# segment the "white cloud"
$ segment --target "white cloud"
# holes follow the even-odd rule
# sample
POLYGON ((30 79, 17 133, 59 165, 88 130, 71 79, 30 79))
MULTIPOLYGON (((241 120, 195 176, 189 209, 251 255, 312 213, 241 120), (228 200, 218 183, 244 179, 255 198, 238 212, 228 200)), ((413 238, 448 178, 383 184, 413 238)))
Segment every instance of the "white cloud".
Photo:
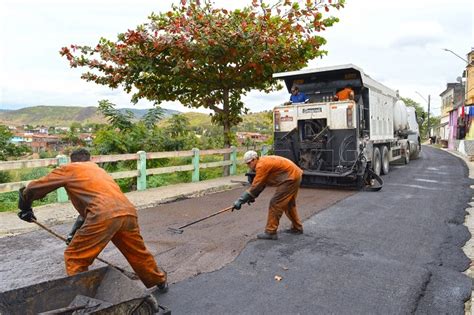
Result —
MULTIPOLYGON (((62 0, 1 0, 0 5, 0 35, 3 43, 0 49, 0 104, 35 105, 41 104, 64 105, 97 105, 98 100, 108 98, 121 107, 130 107, 130 96, 119 90, 111 90, 80 79, 80 69, 69 69, 68 62, 57 53, 61 47, 72 44, 96 45, 100 37, 115 39, 117 34, 145 22, 149 13, 168 10, 175 1, 165 0, 156 1, 140 0, 70 0, 66 2, 62 0)), ((433 108, 439 107, 439 93, 443 91, 447 82, 452 82, 463 72, 464 62, 453 55, 440 49, 446 47, 463 56, 474 46, 473 25, 474 2, 470 0, 458 0, 449 2, 438 0, 403 0, 395 1, 347 0, 346 7, 337 13, 342 21, 321 34, 329 43, 323 48, 329 51, 328 57, 310 62, 310 67, 352 63, 361 67, 375 79, 394 89, 399 89, 402 94, 422 103, 424 102, 414 91, 419 91, 423 95, 431 95, 433 108)), ((268 94, 253 91, 242 99, 252 111, 268 110, 288 99, 286 89, 268 94)), ((249 4, 250 0, 239 0, 231 1, 219 0, 215 3, 233 9, 249 4)), ((178 103, 162 103, 163 107, 185 111, 189 111, 178 103)), ((141 101, 137 106, 142 108, 151 106, 147 101, 141 101)))

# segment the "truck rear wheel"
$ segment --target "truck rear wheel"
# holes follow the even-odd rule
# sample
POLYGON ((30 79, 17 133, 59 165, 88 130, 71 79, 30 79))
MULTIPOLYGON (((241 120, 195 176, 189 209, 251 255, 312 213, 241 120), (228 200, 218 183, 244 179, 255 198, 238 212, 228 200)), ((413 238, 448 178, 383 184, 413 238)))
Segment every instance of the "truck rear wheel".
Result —
POLYGON ((405 166, 407 164, 409 164, 410 160, 410 150, 406 149, 405 151, 404 158, 404 162, 405 166))
POLYGON ((388 146, 383 146, 382 149, 382 162, 381 173, 385 175, 389 173, 389 167, 390 169, 389 162, 389 151, 387 147, 388 146))
POLYGON ((419 158, 419 151, 417 151, 413 153, 411 157, 412 160, 415 160, 419 158))
POLYGON ((381 170, 381 155, 380 151, 378 147, 375 147, 373 151, 372 167, 374 172, 377 176, 380 176, 381 170))
POLYGON ((419 158, 419 155, 421 150, 421 146, 415 142, 410 141, 409 147, 410 155, 410 160, 415 160, 419 158))

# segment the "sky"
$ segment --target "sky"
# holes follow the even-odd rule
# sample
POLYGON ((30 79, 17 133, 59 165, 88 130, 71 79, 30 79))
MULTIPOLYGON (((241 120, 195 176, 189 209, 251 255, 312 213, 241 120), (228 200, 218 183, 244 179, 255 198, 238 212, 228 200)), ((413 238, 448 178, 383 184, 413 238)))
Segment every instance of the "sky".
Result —
MULTIPOLYGON (((440 93, 444 91, 448 82, 455 82, 461 75, 467 63, 461 59, 474 47, 474 0, 346 0, 345 8, 331 13, 340 18, 340 22, 321 34, 328 42, 323 48, 329 52, 327 56, 310 62, 308 68, 352 63, 360 67, 374 79, 395 90, 399 90, 401 96, 410 98, 427 108, 427 98, 431 96, 431 114, 440 115, 440 93), (442 49, 447 48, 462 58, 442 49)), ((59 48, 73 44, 95 46, 101 37, 114 40, 118 34, 146 22, 150 12, 167 12, 177 0, 79 0, 0 0, 0 7, 0 95, 0 109, 14 109, 36 105, 81 106, 97 106, 99 100, 107 99, 119 107, 133 107, 131 96, 119 89, 112 89, 81 80, 80 75, 85 69, 71 69, 66 59, 59 55, 59 48)), ((289 96, 285 89, 267 94, 254 90, 242 99, 251 112, 269 110, 287 100, 289 96)), ((250 4, 251 0, 215 0, 216 6, 232 9, 250 4)), ((182 111, 194 111, 174 102, 164 102, 161 107, 182 111)), ((150 108, 152 103, 141 100, 135 108, 150 108)))

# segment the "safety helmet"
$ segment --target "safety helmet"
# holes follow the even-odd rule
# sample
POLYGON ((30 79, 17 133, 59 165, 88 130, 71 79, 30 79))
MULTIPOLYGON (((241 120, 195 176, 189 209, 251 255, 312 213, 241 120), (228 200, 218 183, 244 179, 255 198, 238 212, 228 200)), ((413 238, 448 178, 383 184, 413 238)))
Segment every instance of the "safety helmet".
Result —
POLYGON ((254 150, 251 150, 247 151, 244 155, 244 162, 247 163, 248 163, 254 159, 258 158, 258 156, 257 152, 253 151, 254 150))

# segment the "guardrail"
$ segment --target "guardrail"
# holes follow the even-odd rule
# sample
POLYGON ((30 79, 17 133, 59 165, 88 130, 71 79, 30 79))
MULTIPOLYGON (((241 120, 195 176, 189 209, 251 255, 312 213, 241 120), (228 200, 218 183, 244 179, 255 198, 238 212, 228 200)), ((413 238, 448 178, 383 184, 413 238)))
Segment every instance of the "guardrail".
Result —
MULTIPOLYGON (((186 151, 150 152, 140 151, 135 154, 101 155, 91 156, 91 161, 98 163, 114 162, 132 160, 137 160, 137 169, 132 171, 124 171, 109 173, 115 179, 128 178, 137 177, 137 190, 142 191, 147 189, 147 184, 146 180, 148 175, 154 175, 172 173, 180 171, 192 171, 192 181, 196 182, 200 180, 200 169, 224 166, 230 166, 230 175, 235 175, 237 170, 237 165, 244 162, 237 159, 237 152, 245 152, 248 148, 240 148, 232 147, 227 149, 200 150, 196 148, 186 151), (180 157, 192 157, 192 164, 157 168, 146 169, 146 161, 151 159, 174 158, 180 157), (230 154, 230 160, 202 163, 200 161, 200 156, 213 155, 218 154, 230 154)), ((69 162, 69 158, 64 155, 59 155, 55 158, 30 160, 4 161, 0 161, 0 171, 6 171, 18 169, 29 168, 53 166, 57 166, 65 164, 69 162)), ((27 185, 30 181, 13 182, 0 184, 0 193, 15 191, 27 185)), ((66 202, 68 197, 64 188, 58 189, 58 202, 66 202)), ((268 154, 268 147, 264 145, 260 150, 262 156, 268 154)))

